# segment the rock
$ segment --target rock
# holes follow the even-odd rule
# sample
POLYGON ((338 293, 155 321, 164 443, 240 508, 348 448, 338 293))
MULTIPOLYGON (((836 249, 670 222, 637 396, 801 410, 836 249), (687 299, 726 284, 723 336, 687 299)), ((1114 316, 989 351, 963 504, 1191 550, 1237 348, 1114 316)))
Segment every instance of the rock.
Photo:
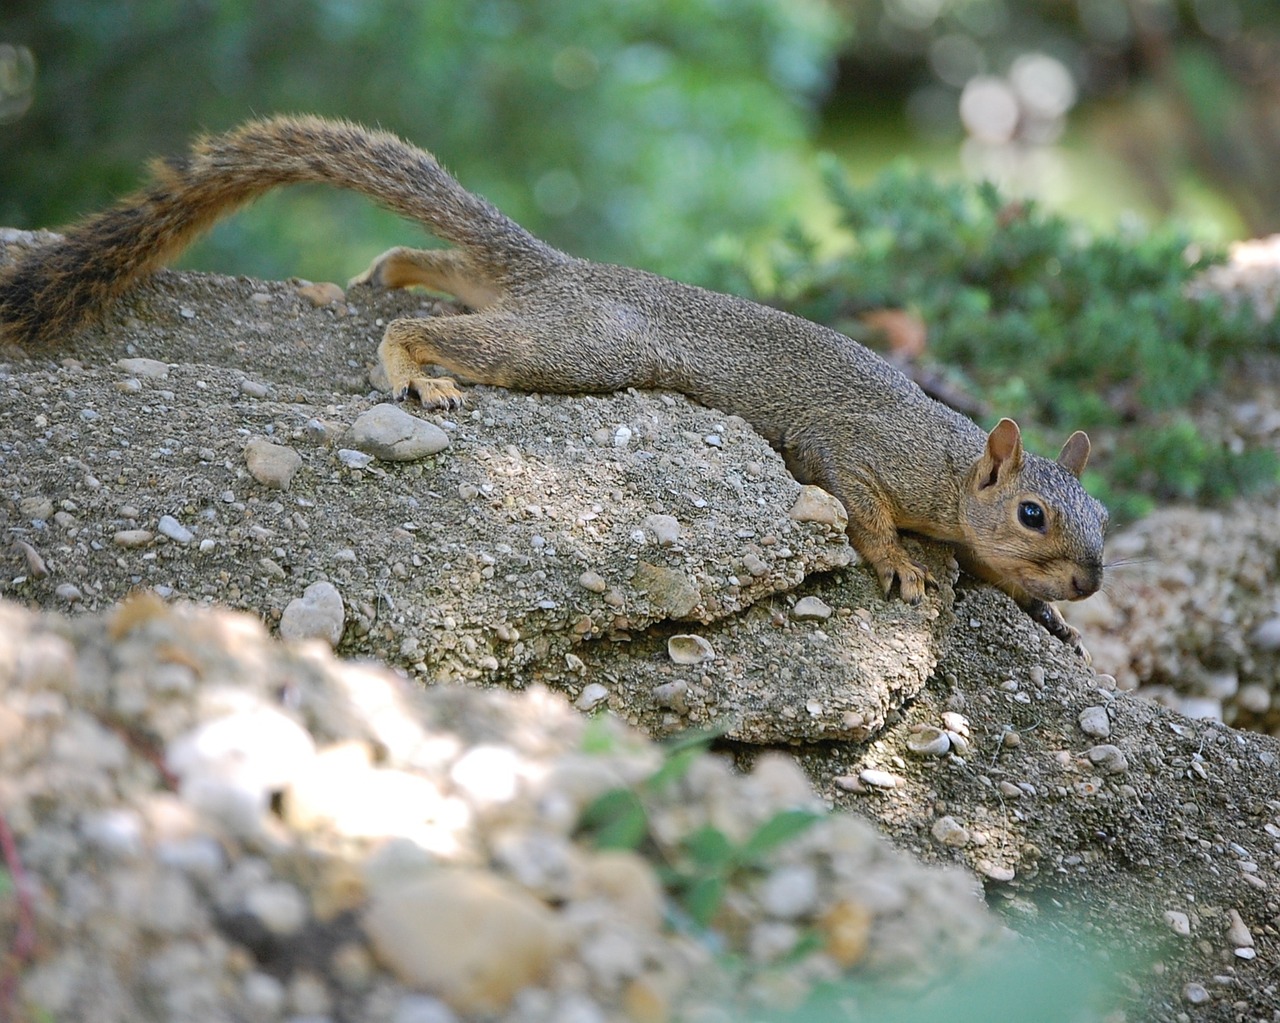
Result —
POLYGON ((80 830, 86 841, 112 856, 123 858, 134 858, 144 851, 143 823, 140 813, 131 809, 112 809, 89 813, 80 821, 80 830))
POLYGON ((317 308, 321 308, 343 303, 345 302, 345 294, 343 289, 336 284, 329 282, 303 284, 296 289, 299 296, 317 308))
POLYGON ((270 794, 283 789, 314 758, 315 746, 310 734, 290 716, 273 708, 259 707, 209 719, 173 741, 166 756, 167 767, 187 786, 217 778, 250 792, 265 806, 270 794))
POLYGON ((907 739, 907 747, 909 751, 918 756, 942 756, 951 750, 952 744, 949 734, 946 730, 932 726, 921 726, 918 730, 909 735, 907 739))
POLYGON ((15 545, 22 553, 26 566, 27 573, 31 578, 40 579, 47 578, 49 574, 48 566, 41 554, 30 544, 22 540, 15 540, 15 545))
POLYGON ((668 655, 673 663, 684 665, 693 665, 714 660, 716 655, 712 645, 705 639, 700 636, 688 634, 678 634, 669 638, 667 642, 668 655))
POLYGON ((1164 921, 1175 934, 1182 937, 1190 936, 1191 931, 1189 916, 1183 912, 1175 910, 1169 910, 1164 913, 1164 921))
POLYGON ((300 931, 308 919, 308 906, 306 898, 296 886, 286 881, 270 881, 254 887, 245 895, 243 905, 245 910, 258 920, 269 933, 281 937, 287 937, 300 931))
POLYGON ((941 845, 956 848, 960 848, 969 844, 971 838, 970 832, 951 816, 945 815, 936 820, 932 826, 930 832, 933 839, 941 845))
POLYGON ((153 532, 145 529, 132 529, 118 531, 113 534, 112 540, 117 546, 129 549, 144 547, 150 544, 154 538, 153 532))
POLYGON ((841 968, 848 969, 855 966, 865 958, 869 946, 874 915, 864 904, 854 901, 841 901, 821 915, 818 926, 825 939, 826 951, 841 968))
POLYGON ((412 415, 395 405, 388 403, 382 403, 361 414, 351 426, 344 438, 345 445, 385 461, 414 461, 442 451, 450 444, 447 434, 434 424, 412 415))
POLYGON ((582 691, 574 702, 574 706, 585 712, 593 710, 609 698, 609 689, 600 683, 590 683, 583 687, 582 691))
POLYGON ((245 976, 241 986, 242 995, 251 1019, 267 1021, 278 1019, 284 1009, 286 1001, 286 991, 284 985, 276 978, 268 974, 255 970, 245 976))
POLYGON ((169 375, 169 365, 157 360, 145 358, 125 358, 117 361, 115 365, 125 372, 137 377, 155 379, 166 379, 169 375))
POLYGON ((519 989, 542 982, 559 952, 561 941, 554 914, 541 902, 510 883, 479 871, 459 868, 435 870, 415 879, 375 890, 362 922, 377 955, 405 984, 440 997, 459 1013, 497 1013, 506 1009, 519 989))
POLYGON ((607 581, 597 573, 593 571, 586 571, 579 577, 578 582, 581 587, 590 592, 598 594, 603 594, 607 592, 608 586, 607 581))
POLYGON ((872 768, 867 768, 859 772, 858 778, 865 784, 877 788, 891 789, 897 787, 901 781, 896 775, 883 770, 872 768))
POLYGON ((831 617, 833 611, 831 607, 819 598, 815 596, 807 596, 798 600, 792 611, 793 616, 798 620, 825 620, 831 617))
POLYGON ((638 563, 631 583, 637 591, 646 596, 659 616, 680 619, 689 617, 701 600, 701 591, 695 582, 682 571, 652 564, 642 560, 638 563))
POLYGON ((847 513, 839 500, 828 492, 816 486, 807 485, 802 488, 799 496, 790 511, 790 516, 794 521, 818 523, 839 531, 846 530, 848 523, 847 513))
POLYGON ((1078 721, 1081 730, 1087 735, 1097 738, 1108 738, 1111 733, 1110 721, 1106 708, 1101 706, 1091 706, 1083 709, 1079 714, 1078 721))
POLYGON ((511 747, 495 745, 479 745, 466 753, 454 763, 448 776, 462 796, 474 807, 482 809, 512 801, 519 791, 520 777, 520 759, 511 747))
POLYGON ((287 640, 298 641, 315 638, 323 639, 332 647, 336 647, 342 638, 345 624, 345 608, 341 595, 333 585, 326 581, 319 581, 308 586, 301 597, 295 599, 288 604, 281 615, 279 630, 281 637, 287 640))
POLYGON ((687 699, 689 688, 689 683, 681 679, 665 683, 655 686, 652 692, 653 700, 657 706, 672 710, 681 715, 687 715, 689 709, 687 699))
POLYGON ((964 715, 955 711, 946 711, 941 716, 943 726, 947 731, 966 737, 970 737, 971 727, 968 718, 964 715))
POLYGON ((434 997, 415 994, 410 994, 401 998, 396 1005, 390 1023, 458 1023, 458 1018, 444 1002, 434 997))
POLYGON ((653 866, 637 853, 626 849, 596 850, 582 861, 577 877, 578 890, 574 896, 580 900, 604 898, 616 907, 626 920, 651 932, 657 932, 662 926, 666 904, 666 896, 653 866))
POLYGON ((1238 911, 1233 908, 1227 911, 1229 925, 1227 935, 1231 945, 1238 947, 1253 947, 1255 942, 1249 927, 1244 921, 1238 911))
POLYGON ((289 825, 300 830, 329 832, 355 839, 383 839, 398 836, 421 840, 427 846, 421 821, 442 803, 439 785, 417 774, 389 768, 374 768, 370 761, 370 752, 364 744, 346 743, 326 748, 295 775, 283 794, 281 812, 289 825), (405 806, 417 806, 418 814, 410 815, 403 812, 405 806))
POLYGON ((160 534, 180 544, 188 544, 194 540, 194 534, 180 523, 176 518, 170 515, 162 515, 158 521, 157 530, 160 534))
POLYGON ((255 437, 248 442, 243 450, 247 467, 251 475, 260 483, 270 488, 284 490, 288 489, 294 477, 302 465, 301 456, 291 448, 273 443, 261 437, 255 437))
POLYGON ((1268 687, 1261 683, 1250 683, 1241 687, 1237 697, 1237 705, 1249 713, 1257 715, 1266 714, 1271 708, 1273 700, 1273 695, 1268 687))
POLYGON ((18 512, 21 517, 28 520, 39 521, 49 520, 56 511, 52 501, 42 496, 20 498, 18 505, 18 512))
POLYGON ((366 469, 374 460, 374 456, 367 453, 348 448, 339 448, 336 452, 336 456, 343 465, 350 469, 366 469))
POLYGON ((1122 751, 1116 746, 1108 744, 1093 746, 1086 754, 1089 761, 1107 773, 1115 774, 1124 773, 1128 768, 1128 761, 1122 751))
POLYGON ((1206 1003, 1210 1000, 1210 996, 1207 990, 1202 984, 1195 982, 1189 982, 1182 988, 1182 996, 1185 1001, 1193 1005, 1201 1005, 1206 1003))
POLYGON ((758 896, 761 905, 771 916, 784 920, 794 920, 812 913, 817 903, 819 891, 819 881, 812 865, 805 864, 782 867, 772 872, 761 885, 758 896))
POLYGON ((1280 651, 1280 614, 1264 620, 1249 633, 1248 640, 1251 645, 1260 650, 1270 652, 1280 651))
POLYGON ((643 528, 654 540, 661 547, 669 547, 678 542, 680 534, 680 525, 677 519, 672 515, 653 514, 644 519, 643 528))

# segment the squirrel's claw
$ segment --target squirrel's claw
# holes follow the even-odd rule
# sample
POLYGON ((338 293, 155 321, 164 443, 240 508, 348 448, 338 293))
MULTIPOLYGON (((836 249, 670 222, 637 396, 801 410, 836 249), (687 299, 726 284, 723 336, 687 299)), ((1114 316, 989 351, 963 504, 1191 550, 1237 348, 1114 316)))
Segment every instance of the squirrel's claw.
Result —
POLYGON ((1035 601, 1027 610, 1033 620, 1042 626, 1052 635, 1067 645, 1089 665, 1092 661, 1091 655, 1083 644, 1079 630, 1067 623, 1057 608, 1051 603, 1043 601, 1035 601))
POLYGON ((894 581, 898 581, 901 600, 913 606, 920 604, 928 587, 937 588, 937 583, 925 565, 904 556, 889 563, 876 566, 876 572, 886 596, 891 592, 894 581))
POLYGON ((409 380, 404 385, 393 390, 393 395, 396 401, 405 401, 411 393, 416 396, 422 408, 436 408, 446 410, 454 410, 462 408, 465 403, 465 395, 453 380, 445 377, 435 378, 416 377, 409 380))

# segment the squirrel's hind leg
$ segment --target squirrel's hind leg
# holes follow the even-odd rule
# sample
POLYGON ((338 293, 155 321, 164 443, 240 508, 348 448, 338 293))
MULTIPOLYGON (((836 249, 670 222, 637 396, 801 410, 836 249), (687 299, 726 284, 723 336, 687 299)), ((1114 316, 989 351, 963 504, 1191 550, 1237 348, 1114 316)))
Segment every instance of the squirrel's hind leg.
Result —
POLYGON ((484 277, 476 268, 465 252, 457 249, 413 249, 405 247, 395 247, 384 252, 373 260, 367 269, 349 281, 349 287, 364 285, 388 289, 403 288, 418 285, 432 291, 454 296, 471 309, 482 310, 494 305, 503 295, 503 290, 484 277))
POLYGON ((417 319, 397 319, 388 324, 378 350, 379 358, 394 400, 400 401, 414 393, 424 407, 456 408, 463 404, 463 394, 456 381, 446 377, 429 377, 422 373, 422 366, 437 365, 472 382, 505 386, 512 382, 503 367, 513 353, 527 346, 529 342, 509 314, 475 313, 417 319))

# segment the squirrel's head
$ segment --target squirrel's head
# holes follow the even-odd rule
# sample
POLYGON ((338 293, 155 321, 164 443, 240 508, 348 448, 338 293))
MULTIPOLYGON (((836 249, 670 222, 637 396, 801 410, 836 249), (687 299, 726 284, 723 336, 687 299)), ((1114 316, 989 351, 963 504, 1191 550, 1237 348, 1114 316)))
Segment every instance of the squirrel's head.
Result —
POLYGON ((988 436, 984 450, 970 470, 962 500, 961 526, 967 544, 985 577, 1044 601, 1084 599, 1101 588, 1103 573, 1103 544, 1108 521, 1107 509, 1084 490, 1079 480, 1091 451, 1087 434, 1077 431, 1068 438, 1055 462, 1023 451, 1019 426, 1011 419, 1002 419, 988 436))

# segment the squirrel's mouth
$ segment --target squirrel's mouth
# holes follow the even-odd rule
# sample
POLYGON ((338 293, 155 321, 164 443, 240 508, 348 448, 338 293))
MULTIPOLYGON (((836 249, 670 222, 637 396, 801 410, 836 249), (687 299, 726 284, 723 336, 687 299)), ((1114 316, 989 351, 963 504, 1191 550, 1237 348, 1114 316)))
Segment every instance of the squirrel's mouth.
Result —
POLYGON ((1021 588, 1032 597, 1049 602, 1060 600, 1076 601, 1085 599, 1101 589, 1103 578, 1102 566, 1059 561, 1043 567, 1036 577, 1020 579, 1021 588))

